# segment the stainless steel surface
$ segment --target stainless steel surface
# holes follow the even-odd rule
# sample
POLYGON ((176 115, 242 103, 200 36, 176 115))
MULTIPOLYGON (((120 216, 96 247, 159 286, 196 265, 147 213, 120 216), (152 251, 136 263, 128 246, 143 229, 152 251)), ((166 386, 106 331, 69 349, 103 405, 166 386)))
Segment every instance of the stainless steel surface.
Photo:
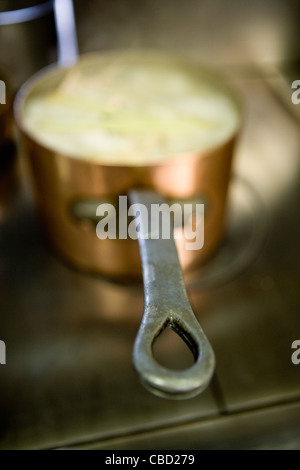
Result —
MULTIPOLYGON (((300 249, 300 165, 299 106, 291 105, 291 81, 299 78, 299 1, 257 0, 247 3, 236 0, 203 2, 173 0, 133 2, 126 1, 106 2, 77 0, 74 4, 78 23, 80 52, 117 47, 157 47, 180 52, 216 65, 233 77, 247 102, 247 124, 241 137, 234 168, 236 176, 231 185, 230 210, 226 238, 215 258, 195 278, 186 280, 190 302, 215 351, 217 368, 210 386, 202 395, 183 402, 165 400, 150 394, 139 384, 131 362, 132 347, 138 329, 143 303, 143 285, 114 283, 77 272, 57 259, 42 242, 25 177, 24 185, 8 204, 0 223, 0 337, 7 345, 7 365, 0 367, 0 448, 170 449, 300 449, 300 367, 291 362, 291 343, 300 337, 300 249), (290 62, 294 60, 294 73, 283 74, 290 62)), ((163 338, 159 353, 164 359, 186 365, 184 352, 175 340, 175 334, 163 338)))
POLYGON ((141 285, 135 284, 126 285, 108 282, 104 279, 88 276, 70 269, 53 256, 43 244, 40 237, 31 203, 22 191, 16 199, 13 207, 1 228, 1 256, 0 271, 2 317, 0 335, 7 345, 7 365, 0 368, 1 412, 1 448, 37 448, 63 445, 95 435, 106 437, 159 426, 162 421, 171 425, 180 420, 191 419, 194 415, 205 416, 218 413, 210 390, 183 405, 179 402, 171 402, 155 397, 142 387, 132 366, 132 350, 143 307, 143 290, 141 285))
MULTIPOLYGON (((248 112, 247 123, 239 144, 235 170, 240 179, 232 183, 230 206, 235 208, 233 219, 229 218, 227 235, 213 271, 207 270, 209 282, 201 284, 201 278, 189 280, 187 284, 189 299, 196 315, 210 340, 216 356, 216 373, 208 389, 200 396, 182 402, 170 401, 153 396, 141 386, 132 367, 131 354, 143 307, 143 289, 141 284, 118 284, 77 272, 65 265, 43 244, 38 230, 26 179, 0 226, 0 265, 1 311, 0 337, 7 345, 7 365, 0 367, 1 419, 0 448, 51 448, 55 447, 116 449, 155 448, 199 449, 212 448, 300 448, 300 368, 291 361, 291 343, 300 337, 299 247, 300 227, 299 207, 300 149, 299 123, 273 92, 261 72, 241 68, 232 72, 247 102, 248 112), (253 237, 249 235, 255 222, 264 226, 264 237, 253 237), (235 182, 247 180, 255 192, 245 190, 235 182), (242 264, 234 265, 234 256, 241 258, 244 249, 247 253, 242 264), (226 277, 226 264, 231 274, 226 277)), ((183 354, 172 336, 161 347, 161 353, 168 355, 171 350, 172 360, 181 361, 183 354)))
POLYGON ((128 0, 118 0, 111 2, 100 0, 77 0, 74 4, 78 27, 78 35, 79 47, 82 52, 120 47, 129 48, 158 48, 186 55, 219 67, 230 64, 266 64, 299 59, 300 50, 299 37, 299 25, 300 5, 298 0, 254 0, 250 2, 214 0, 208 1, 182 0, 141 0, 138 5, 128 0))
POLYGON ((138 239, 143 272, 144 294, 144 307, 142 321, 135 341, 133 353, 133 362, 143 384, 151 391, 159 396, 171 399, 182 399, 194 397, 205 390, 208 386, 214 372, 215 362, 213 350, 193 312, 189 302, 173 236, 169 239, 163 239, 162 227, 152 227, 151 222, 151 208, 153 204, 159 205, 166 204, 165 199, 153 191, 131 190, 129 196, 131 204, 144 206, 147 211, 146 215, 140 210, 138 239), (194 356, 194 364, 183 370, 175 370, 161 365, 153 355, 153 344, 158 337, 166 328, 170 328, 180 336, 187 344, 194 356))
POLYGON ((113 437, 107 439, 85 442, 69 447, 81 450, 130 450, 134 449, 155 450, 179 450, 187 449, 192 453, 198 450, 299 450, 299 430, 300 408, 299 404, 292 401, 288 404, 280 403, 275 406, 251 409, 245 409, 238 413, 214 416, 206 418, 192 420, 172 426, 167 426, 153 430, 149 429, 135 434, 113 437))

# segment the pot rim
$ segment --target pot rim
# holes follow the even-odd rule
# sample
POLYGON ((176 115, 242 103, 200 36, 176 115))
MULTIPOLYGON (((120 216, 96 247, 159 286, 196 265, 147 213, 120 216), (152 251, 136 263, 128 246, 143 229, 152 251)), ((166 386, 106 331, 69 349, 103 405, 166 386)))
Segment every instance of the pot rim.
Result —
POLYGON ((242 126, 243 118, 245 109, 243 100, 239 91, 218 71, 211 66, 190 59, 185 56, 174 54, 160 50, 142 49, 117 49, 84 53, 79 56, 75 64, 66 66, 62 66, 55 62, 42 68, 27 79, 19 89, 13 101, 13 112, 15 121, 19 130, 30 140, 50 153, 61 156, 67 159, 89 165, 110 168, 153 168, 163 166, 172 165, 182 159, 190 158, 205 158, 216 152, 220 149, 230 144, 238 135, 242 126), (60 152, 50 146, 43 143, 30 131, 26 127, 23 114, 25 102, 32 91, 45 80, 60 74, 66 73, 75 65, 80 61, 89 62, 96 58, 114 56, 124 53, 128 53, 136 57, 142 54, 167 60, 171 63, 175 63, 180 64, 186 67, 191 67, 196 71, 201 72, 205 74, 218 82, 221 86, 229 95, 236 108, 238 115, 238 122, 233 132, 230 133, 227 138, 215 145, 210 146, 202 150, 189 150, 172 155, 168 155, 167 157, 153 163, 143 163, 125 164, 102 162, 85 157, 82 157, 64 152, 60 152))

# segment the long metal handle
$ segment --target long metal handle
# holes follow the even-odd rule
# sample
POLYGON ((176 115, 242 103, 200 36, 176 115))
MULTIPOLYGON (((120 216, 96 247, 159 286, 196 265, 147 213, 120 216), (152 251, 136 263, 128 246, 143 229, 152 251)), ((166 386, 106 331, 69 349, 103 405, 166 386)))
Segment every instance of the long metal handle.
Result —
POLYGON ((129 193, 130 204, 144 205, 146 211, 141 210, 138 219, 139 230, 138 237, 142 265, 144 288, 144 312, 133 350, 133 362, 143 384, 155 394, 169 398, 178 399, 190 398, 202 392, 208 385, 213 375, 215 364, 214 353, 210 344, 194 314, 189 302, 179 261, 176 246, 172 235, 167 239, 163 239, 160 226, 159 231, 159 237, 155 239, 151 238, 151 231, 150 218, 152 205, 165 203, 164 199, 155 192, 134 190, 129 193), (160 365, 153 356, 152 347, 155 340, 162 331, 168 327, 172 328, 185 342, 192 352, 196 362, 188 369, 181 371, 170 370, 160 365))

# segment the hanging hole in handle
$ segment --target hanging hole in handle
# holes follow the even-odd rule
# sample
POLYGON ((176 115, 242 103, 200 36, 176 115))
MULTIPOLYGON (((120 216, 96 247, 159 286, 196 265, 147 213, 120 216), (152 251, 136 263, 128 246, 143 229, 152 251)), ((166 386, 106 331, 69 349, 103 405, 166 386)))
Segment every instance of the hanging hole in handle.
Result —
POLYGON ((169 321, 158 336, 155 339, 152 345, 152 353, 155 360, 162 366, 172 370, 182 371, 191 367, 195 364, 198 356, 198 350, 197 346, 191 338, 183 335, 181 328, 174 322, 169 321))

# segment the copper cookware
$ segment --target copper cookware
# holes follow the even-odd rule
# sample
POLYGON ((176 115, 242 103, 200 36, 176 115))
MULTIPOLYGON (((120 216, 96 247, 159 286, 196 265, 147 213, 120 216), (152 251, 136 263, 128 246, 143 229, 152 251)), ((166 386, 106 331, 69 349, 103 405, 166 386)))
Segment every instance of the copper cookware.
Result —
MULTIPOLYGON (((189 306, 181 271, 186 272, 207 261, 216 250, 223 237, 226 217, 226 204, 233 154, 237 131, 221 144, 205 152, 189 152, 154 165, 123 166, 95 163, 53 151, 37 142, 33 133, 27 132, 24 125, 24 104, 35 92, 46 90, 59 83, 67 71, 54 66, 38 74, 26 83, 19 92, 15 104, 15 114, 18 125, 21 130, 32 173, 38 211, 41 218, 45 234, 57 251, 76 266, 87 270, 115 277, 136 277, 141 275, 141 262, 142 258, 145 295, 144 316, 134 349, 134 363, 144 383, 157 393, 178 398, 195 395, 205 388, 209 382, 214 368, 214 356, 210 345, 189 306), (205 206, 204 235, 204 247, 197 251, 186 251, 184 240, 176 240, 177 255, 174 242, 163 240, 140 241, 141 256, 137 240, 99 240, 96 235, 95 224, 95 207, 102 202, 115 202, 119 195, 128 195, 133 200, 150 204, 151 199, 159 195, 169 201, 202 201, 205 206), (187 343, 195 356, 195 366, 187 371, 174 372, 160 367, 153 359, 151 349, 154 340, 166 326, 173 328, 187 343), (172 266, 168 273, 160 267, 160 259, 165 265, 172 266), (144 196, 144 189, 149 192, 144 196), (162 312, 159 306, 161 300, 162 312)), ((230 96, 239 110, 240 105, 234 91, 217 74, 207 71, 212 80, 217 81, 221 89, 230 96)), ((182 66, 189 67, 195 74, 200 66, 181 61, 182 66)), ((139 52, 143 58, 146 52, 139 52)), ((180 59, 166 58, 171 61, 180 59)))
MULTIPOLYGON (((55 248, 67 259, 80 268, 115 277, 135 277, 141 275, 140 258, 137 244, 132 240, 97 240, 93 219, 95 215, 95 207, 99 202, 116 201, 118 195, 127 194, 130 188, 141 187, 155 190, 168 199, 184 202, 197 198, 205 204, 205 245, 200 251, 185 251, 182 242, 176 241, 181 265, 184 271, 191 270, 208 259, 215 251, 223 238, 226 213, 226 201, 234 146, 237 135, 231 135, 227 141, 203 153, 187 153, 155 165, 119 166, 91 162, 53 151, 37 142, 34 135, 30 134, 24 129, 23 120, 24 103, 35 92, 49 89, 61 81, 67 71, 54 66, 36 75, 23 86, 18 94, 15 106, 16 118, 23 135, 29 157, 38 208, 47 237, 55 248)), ((239 106, 238 101, 234 93, 222 79, 211 72, 207 72, 232 99, 239 106)), ((202 67, 191 65, 196 70, 202 67)))

